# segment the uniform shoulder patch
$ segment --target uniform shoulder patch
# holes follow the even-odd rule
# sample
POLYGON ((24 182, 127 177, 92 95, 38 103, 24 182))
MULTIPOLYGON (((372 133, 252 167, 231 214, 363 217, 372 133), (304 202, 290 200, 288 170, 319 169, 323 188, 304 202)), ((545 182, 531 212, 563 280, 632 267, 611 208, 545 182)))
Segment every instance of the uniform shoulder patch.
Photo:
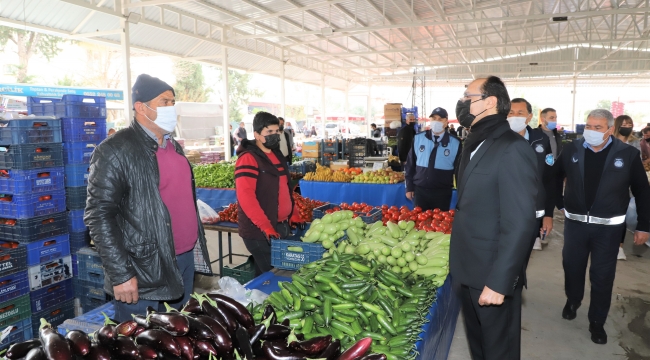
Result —
POLYGON ((550 166, 553 166, 555 161, 553 155, 554 154, 547 154, 545 158, 545 163, 550 166))
POLYGON ((425 145, 420 145, 419 150, 420 152, 424 152, 425 148, 425 145))
POLYGON ((624 162, 622 158, 616 158, 614 164, 614 166, 618 168, 622 168, 624 166, 624 162))
POLYGON ((450 151, 449 149, 445 149, 444 154, 445 156, 449 156, 450 155, 450 151))
POLYGON ((535 148, 535 151, 538 153, 542 153, 544 152, 544 148, 542 144, 537 144, 535 148))

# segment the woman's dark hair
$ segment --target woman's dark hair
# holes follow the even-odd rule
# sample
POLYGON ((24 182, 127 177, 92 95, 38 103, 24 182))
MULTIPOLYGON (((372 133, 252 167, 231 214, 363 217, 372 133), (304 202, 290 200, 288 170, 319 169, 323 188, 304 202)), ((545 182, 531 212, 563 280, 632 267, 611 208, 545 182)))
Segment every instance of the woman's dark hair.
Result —
POLYGON ((253 121, 253 130, 260 135, 263 129, 271 125, 279 125, 279 121, 277 117, 267 112, 262 111, 255 114, 253 121))
POLYGON ((532 114, 532 105, 526 100, 522 98, 516 98, 511 100, 511 103, 525 103, 527 108, 528 114, 532 114))
POLYGON ((481 93, 487 97, 494 96, 497 98, 497 113, 501 115, 507 116, 510 110, 511 102, 505 85, 502 80, 498 77, 494 76, 489 76, 485 81, 481 87, 481 93))
POLYGON ((369 125, 373 128, 376 128, 378 126, 374 123, 372 123, 369 125))

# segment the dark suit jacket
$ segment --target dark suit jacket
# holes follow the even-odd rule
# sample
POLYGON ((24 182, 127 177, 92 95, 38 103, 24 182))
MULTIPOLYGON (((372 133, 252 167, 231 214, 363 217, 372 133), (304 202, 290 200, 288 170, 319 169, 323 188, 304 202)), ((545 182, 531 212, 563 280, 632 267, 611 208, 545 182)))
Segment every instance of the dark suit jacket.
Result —
POLYGON ((535 216, 537 191, 538 187, 537 160, 534 152, 524 138, 507 127, 501 127, 488 137, 478 149, 468 164, 459 183, 458 202, 450 248, 450 271, 454 282, 481 290, 485 286, 503 295, 512 295, 514 289, 525 273, 524 267, 529 254, 530 244, 536 222, 535 216))

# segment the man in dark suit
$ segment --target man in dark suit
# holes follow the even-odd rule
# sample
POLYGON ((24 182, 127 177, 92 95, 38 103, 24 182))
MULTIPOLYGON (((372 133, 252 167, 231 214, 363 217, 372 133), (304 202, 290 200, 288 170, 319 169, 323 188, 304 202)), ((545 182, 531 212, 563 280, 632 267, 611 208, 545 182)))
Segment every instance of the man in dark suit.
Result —
POLYGON ((523 138, 511 130, 506 118, 510 109, 510 99, 504 84, 499 78, 493 76, 472 81, 457 104, 456 113, 461 125, 471 130, 464 145, 459 172, 459 196, 450 252, 450 271, 454 285, 461 298, 470 350, 473 360, 511 360, 520 358, 521 294, 525 274, 524 270, 531 246, 531 230, 536 224, 535 216, 538 181, 535 153, 523 138))

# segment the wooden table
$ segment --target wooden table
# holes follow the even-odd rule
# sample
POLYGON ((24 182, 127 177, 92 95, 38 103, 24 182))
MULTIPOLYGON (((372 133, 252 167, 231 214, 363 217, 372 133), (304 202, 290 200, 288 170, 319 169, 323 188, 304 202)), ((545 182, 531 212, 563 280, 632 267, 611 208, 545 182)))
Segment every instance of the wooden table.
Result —
POLYGON ((238 227, 234 224, 227 226, 222 223, 219 223, 214 225, 210 225, 204 224, 203 226, 206 231, 218 231, 218 259, 211 261, 211 265, 219 260, 219 273, 212 275, 217 276, 222 276, 223 272, 223 259, 227 257, 229 258, 229 263, 232 264, 232 260, 233 256, 247 257, 250 255, 239 254, 233 253, 232 246, 232 233, 238 233, 238 227), (223 238, 223 232, 227 233, 228 245, 228 252, 224 255, 222 250, 223 238))

